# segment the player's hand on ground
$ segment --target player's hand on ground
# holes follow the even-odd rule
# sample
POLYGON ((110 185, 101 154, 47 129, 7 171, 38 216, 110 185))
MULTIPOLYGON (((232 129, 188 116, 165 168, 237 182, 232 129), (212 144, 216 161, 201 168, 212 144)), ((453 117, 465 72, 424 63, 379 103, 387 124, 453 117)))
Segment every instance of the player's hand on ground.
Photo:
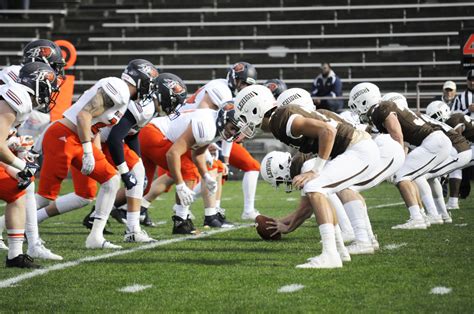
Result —
POLYGON ((207 188, 210 194, 213 195, 217 192, 217 181, 208 173, 206 173, 203 178, 205 182, 207 188))
POLYGON ((129 190, 131 189, 137 185, 137 181, 136 177, 131 171, 121 174, 122 181, 123 181, 127 190, 129 190))
POLYGON ((268 229, 266 230, 273 230, 275 231, 271 234, 271 238, 272 237, 277 234, 280 233, 284 234, 289 233, 289 226, 277 220, 278 221, 269 221, 265 222, 270 226, 266 228, 268 229))
POLYGON ((195 192, 188 188, 185 184, 186 183, 182 183, 177 185, 176 186, 176 191, 181 202, 181 205, 186 206, 188 206, 193 202, 194 198, 195 192))
POLYGON ((82 159, 82 164, 81 173, 85 175, 88 175, 93 172, 95 165, 95 160, 92 152, 90 153, 84 153, 82 159))
POLYGON ((298 188, 303 188, 304 185, 308 182, 318 177, 319 175, 320 174, 313 172, 315 171, 309 171, 302 174, 295 176, 293 180, 293 185, 297 187, 298 188))

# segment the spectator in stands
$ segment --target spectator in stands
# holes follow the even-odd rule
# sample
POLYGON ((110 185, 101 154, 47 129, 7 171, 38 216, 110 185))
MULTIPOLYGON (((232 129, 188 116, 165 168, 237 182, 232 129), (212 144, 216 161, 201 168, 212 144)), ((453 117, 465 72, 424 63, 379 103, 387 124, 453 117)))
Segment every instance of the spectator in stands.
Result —
POLYGON ((446 81, 443 86, 443 90, 442 95, 437 96, 433 99, 436 100, 442 101, 445 103, 451 108, 456 97, 456 91, 457 87, 454 81, 446 81))
MULTIPOLYGON (((342 83, 340 79, 331 68, 330 64, 326 62, 321 64, 321 73, 315 79, 312 86, 311 95, 314 97, 337 97, 342 96, 342 83)), ((314 103, 318 109, 327 109, 336 112, 340 112, 342 109, 344 104, 342 99, 318 99, 314 99, 314 103)))
POLYGON ((474 89, 474 69, 470 69, 467 75, 467 89, 456 97, 452 105, 451 110, 454 112, 461 112, 467 115, 474 119, 474 101, 473 97, 474 89))

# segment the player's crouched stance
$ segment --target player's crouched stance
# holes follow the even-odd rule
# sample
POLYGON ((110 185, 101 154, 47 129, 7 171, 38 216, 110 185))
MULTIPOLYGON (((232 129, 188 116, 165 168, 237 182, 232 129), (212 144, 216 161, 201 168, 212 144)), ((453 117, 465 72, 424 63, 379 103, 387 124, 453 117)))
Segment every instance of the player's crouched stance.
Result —
POLYGON ((337 220, 334 212, 328 201, 327 194, 339 192, 342 202, 363 210, 363 205, 358 196, 347 188, 372 175, 380 157, 377 146, 366 132, 357 130, 348 123, 341 123, 314 111, 307 110, 298 105, 291 104, 275 107, 275 100, 269 89, 260 85, 255 85, 243 89, 236 97, 236 109, 238 118, 244 123, 242 134, 250 138, 254 136, 256 128, 271 131, 276 138, 288 145, 296 148, 303 153, 319 154, 313 164, 313 168, 295 177, 293 183, 297 188, 302 188, 314 211, 318 222, 323 245, 323 251, 321 255, 315 257, 308 263, 296 266, 300 268, 335 268, 342 267, 342 262, 336 247, 336 234, 335 227, 337 220))
POLYGON ((16 127, 23 122, 34 108, 49 106, 52 92, 56 90, 56 76, 52 68, 44 63, 34 62, 24 66, 20 71, 18 83, 6 84, 0 87, 0 139, 0 159, 2 163, 0 167, 0 198, 7 203, 5 214, 9 248, 6 263, 6 267, 38 268, 31 257, 22 253, 22 246, 24 238, 25 224, 25 190, 32 181, 33 177, 39 166, 34 163, 26 162, 13 154, 8 147, 7 140, 10 129, 16 127))

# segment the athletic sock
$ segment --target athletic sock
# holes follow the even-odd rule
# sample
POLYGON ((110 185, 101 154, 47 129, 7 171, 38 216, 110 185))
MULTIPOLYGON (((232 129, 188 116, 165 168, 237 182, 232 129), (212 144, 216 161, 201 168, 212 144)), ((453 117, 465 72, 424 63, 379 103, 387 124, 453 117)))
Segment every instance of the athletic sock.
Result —
POLYGON ((103 233, 103 229, 104 231, 107 222, 107 218, 101 218, 95 217, 95 220, 94 218, 92 229, 90 233, 90 237, 93 237, 97 239, 102 239, 104 238, 103 233))
POLYGON ((374 239, 375 237, 371 224, 371 222, 368 213, 367 208, 368 207, 364 206, 366 215, 365 216, 365 221, 368 235, 370 240, 374 239))
POLYGON ((335 228, 333 224, 331 223, 327 223, 319 226, 319 229, 322 241, 322 253, 325 254, 333 255, 338 254, 337 248, 336 247, 335 232, 335 228))
POLYGON ((205 216, 212 216, 217 214, 217 211, 215 207, 210 207, 212 208, 205 208, 205 216))
POLYGON ((49 217, 46 211, 46 208, 42 208, 37 211, 37 219, 38 223, 40 223, 49 218, 49 217))
POLYGON ((441 215, 445 216, 445 217, 449 215, 447 211, 447 208, 443 197, 439 197, 441 198, 437 198, 434 200, 437 210, 437 212, 441 215))
POLYGON ((72 192, 59 197, 55 200, 57 210, 59 214, 63 214, 71 211, 77 209, 81 208, 91 203, 93 201, 79 196, 73 192, 72 192))
POLYGON ((139 224, 140 216, 140 211, 134 211, 132 212, 128 211, 127 214, 127 219, 126 223, 128 231, 133 232, 137 232, 141 231, 140 222, 139 224))
POLYGON ((216 200, 216 207, 218 208, 222 207, 220 206, 221 204, 221 200, 216 200))
POLYGON ((448 200, 448 205, 452 206, 453 207, 457 207, 459 202, 459 198, 457 197, 449 197, 448 200))
POLYGON ((423 216, 421 214, 420 207, 417 205, 412 205, 414 206, 410 206, 408 209, 410 213, 410 218, 416 220, 423 220, 423 216))
POLYGON ((345 245, 344 246, 344 241, 342 235, 341 229, 339 225, 335 225, 335 238, 337 250, 340 251, 344 249, 345 245))
POLYGON ((35 187, 34 182, 29 185, 26 191, 25 201, 26 213, 25 232, 29 247, 30 246, 34 246, 39 238, 37 211, 35 195, 35 187))
POLYGON ((425 210, 426 208, 427 213, 433 216, 437 216, 438 214, 438 212, 436 208, 435 201, 434 201, 432 196, 430 195, 425 195, 421 197, 424 205, 425 210))
POLYGON ((370 241, 366 225, 366 220, 365 216, 367 215, 365 207, 361 200, 355 200, 345 203, 344 207, 352 225, 354 231, 355 239, 361 242, 370 242, 370 241))
POLYGON ((23 253, 23 249, 22 247, 24 239, 24 234, 25 230, 23 229, 9 229, 7 230, 8 236, 8 248, 9 246, 8 255, 8 259, 11 259, 10 260, 15 258, 19 255, 23 253))
POLYGON ((144 197, 141 202, 141 207, 143 207, 147 209, 150 207, 151 203, 152 202, 147 201, 144 197))
POLYGON ((189 212, 189 206, 185 206, 176 204, 173 207, 173 209, 175 213, 175 215, 179 217, 184 220, 185 220, 188 218, 189 212))
POLYGON ((255 201, 255 196, 257 185, 259 175, 259 171, 248 171, 244 174, 242 182, 242 186, 244 198, 244 212, 251 212, 255 211, 254 203, 255 201))
POLYGON ((3 231, 5 228, 5 217, 4 215, 0 217, 0 238, 2 235, 3 231))
POLYGON ((345 234, 353 235, 354 233, 351 223, 342 203, 337 195, 333 193, 332 193, 328 195, 328 198, 332 206, 335 208, 339 226, 342 232, 345 234))

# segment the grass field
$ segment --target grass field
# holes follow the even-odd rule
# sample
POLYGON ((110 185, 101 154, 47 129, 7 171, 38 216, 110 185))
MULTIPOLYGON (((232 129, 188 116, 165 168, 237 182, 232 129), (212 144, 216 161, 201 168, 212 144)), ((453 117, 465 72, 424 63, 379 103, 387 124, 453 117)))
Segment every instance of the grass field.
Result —
MULTIPOLYGON (((432 227, 424 231, 390 230, 391 226, 405 220, 408 215, 401 205, 374 208, 374 206, 397 203, 401 201, 394 187, 385 184, 365 193, 371 218, 382 249, 372 256, 356 256, 340 270, 303 270, 294 268, 311 256, 319 254, 321 247, 319 236, 313 219, 278 243, 261 241, 253 228, 247 227, 209 235, 202 238, 171 243, 162 242, 157 246, 97 260, 66 264, 64 269, 45 269, 51 271, 14 284, 12 288, 0 288, 0 312, 93 312, 311 312, 470 312, 474 310, 473 274, 474 250, 474 201, 461 201, 462 210, 453 211, 453 224, 432 227), (280 287, 292 284, 304 285, 304 289, 291 293, 278 293, 280 287), (149 287, 145 290, 134 293, 119 292, 121 288, 135 284, 149 287), (430 293, 431 289, 439 286, 451 288, 451 293, 440 295, 430 293), (397 249, 390 250, 384 247, 391 244, 402 245, 397 249)), ((64 256, 64 262, 42 262, 43 266, 61 265, 89 256, 100 256, 109 252, 85 250, 84 243, 87 233, 80 222, 89 209, 82 210, 50 219, 40 225, 41 236, 53 251, 64 256)), ((296 206, 298 193, 286 194, 260 182, 257 194, 257 206, 262 213, 273 216, 282 216, 296 206)), ((181 238, 171 236, 170 209, 174 198, 171 193, 154 202, 151 214, 155 220, 166 220, 165 224, 147 231, 158 240, 181 238)), ((231 221, 239 222, 242 205, 240 182, 226 183, 223 204, 231 221)), ((0 287, 7 279, 32 272, 22 270, 0 268, 0 287)), ((117 243, 122 241, 123 226, 111 221, 111 230, 115 233, 107 238, 117 243)), ((195 216, 202 216, 202 202, 193 205, 195 216)), ((124 244, 125 249, 135 249, 138 245, 124 244)), ((6 252, 0 252, 0 259, 5 260, 6 252)), ((64 191, 71 188, 67 181, 64 191)), ((194 222, 201 225, 201 217, 194 222)))

